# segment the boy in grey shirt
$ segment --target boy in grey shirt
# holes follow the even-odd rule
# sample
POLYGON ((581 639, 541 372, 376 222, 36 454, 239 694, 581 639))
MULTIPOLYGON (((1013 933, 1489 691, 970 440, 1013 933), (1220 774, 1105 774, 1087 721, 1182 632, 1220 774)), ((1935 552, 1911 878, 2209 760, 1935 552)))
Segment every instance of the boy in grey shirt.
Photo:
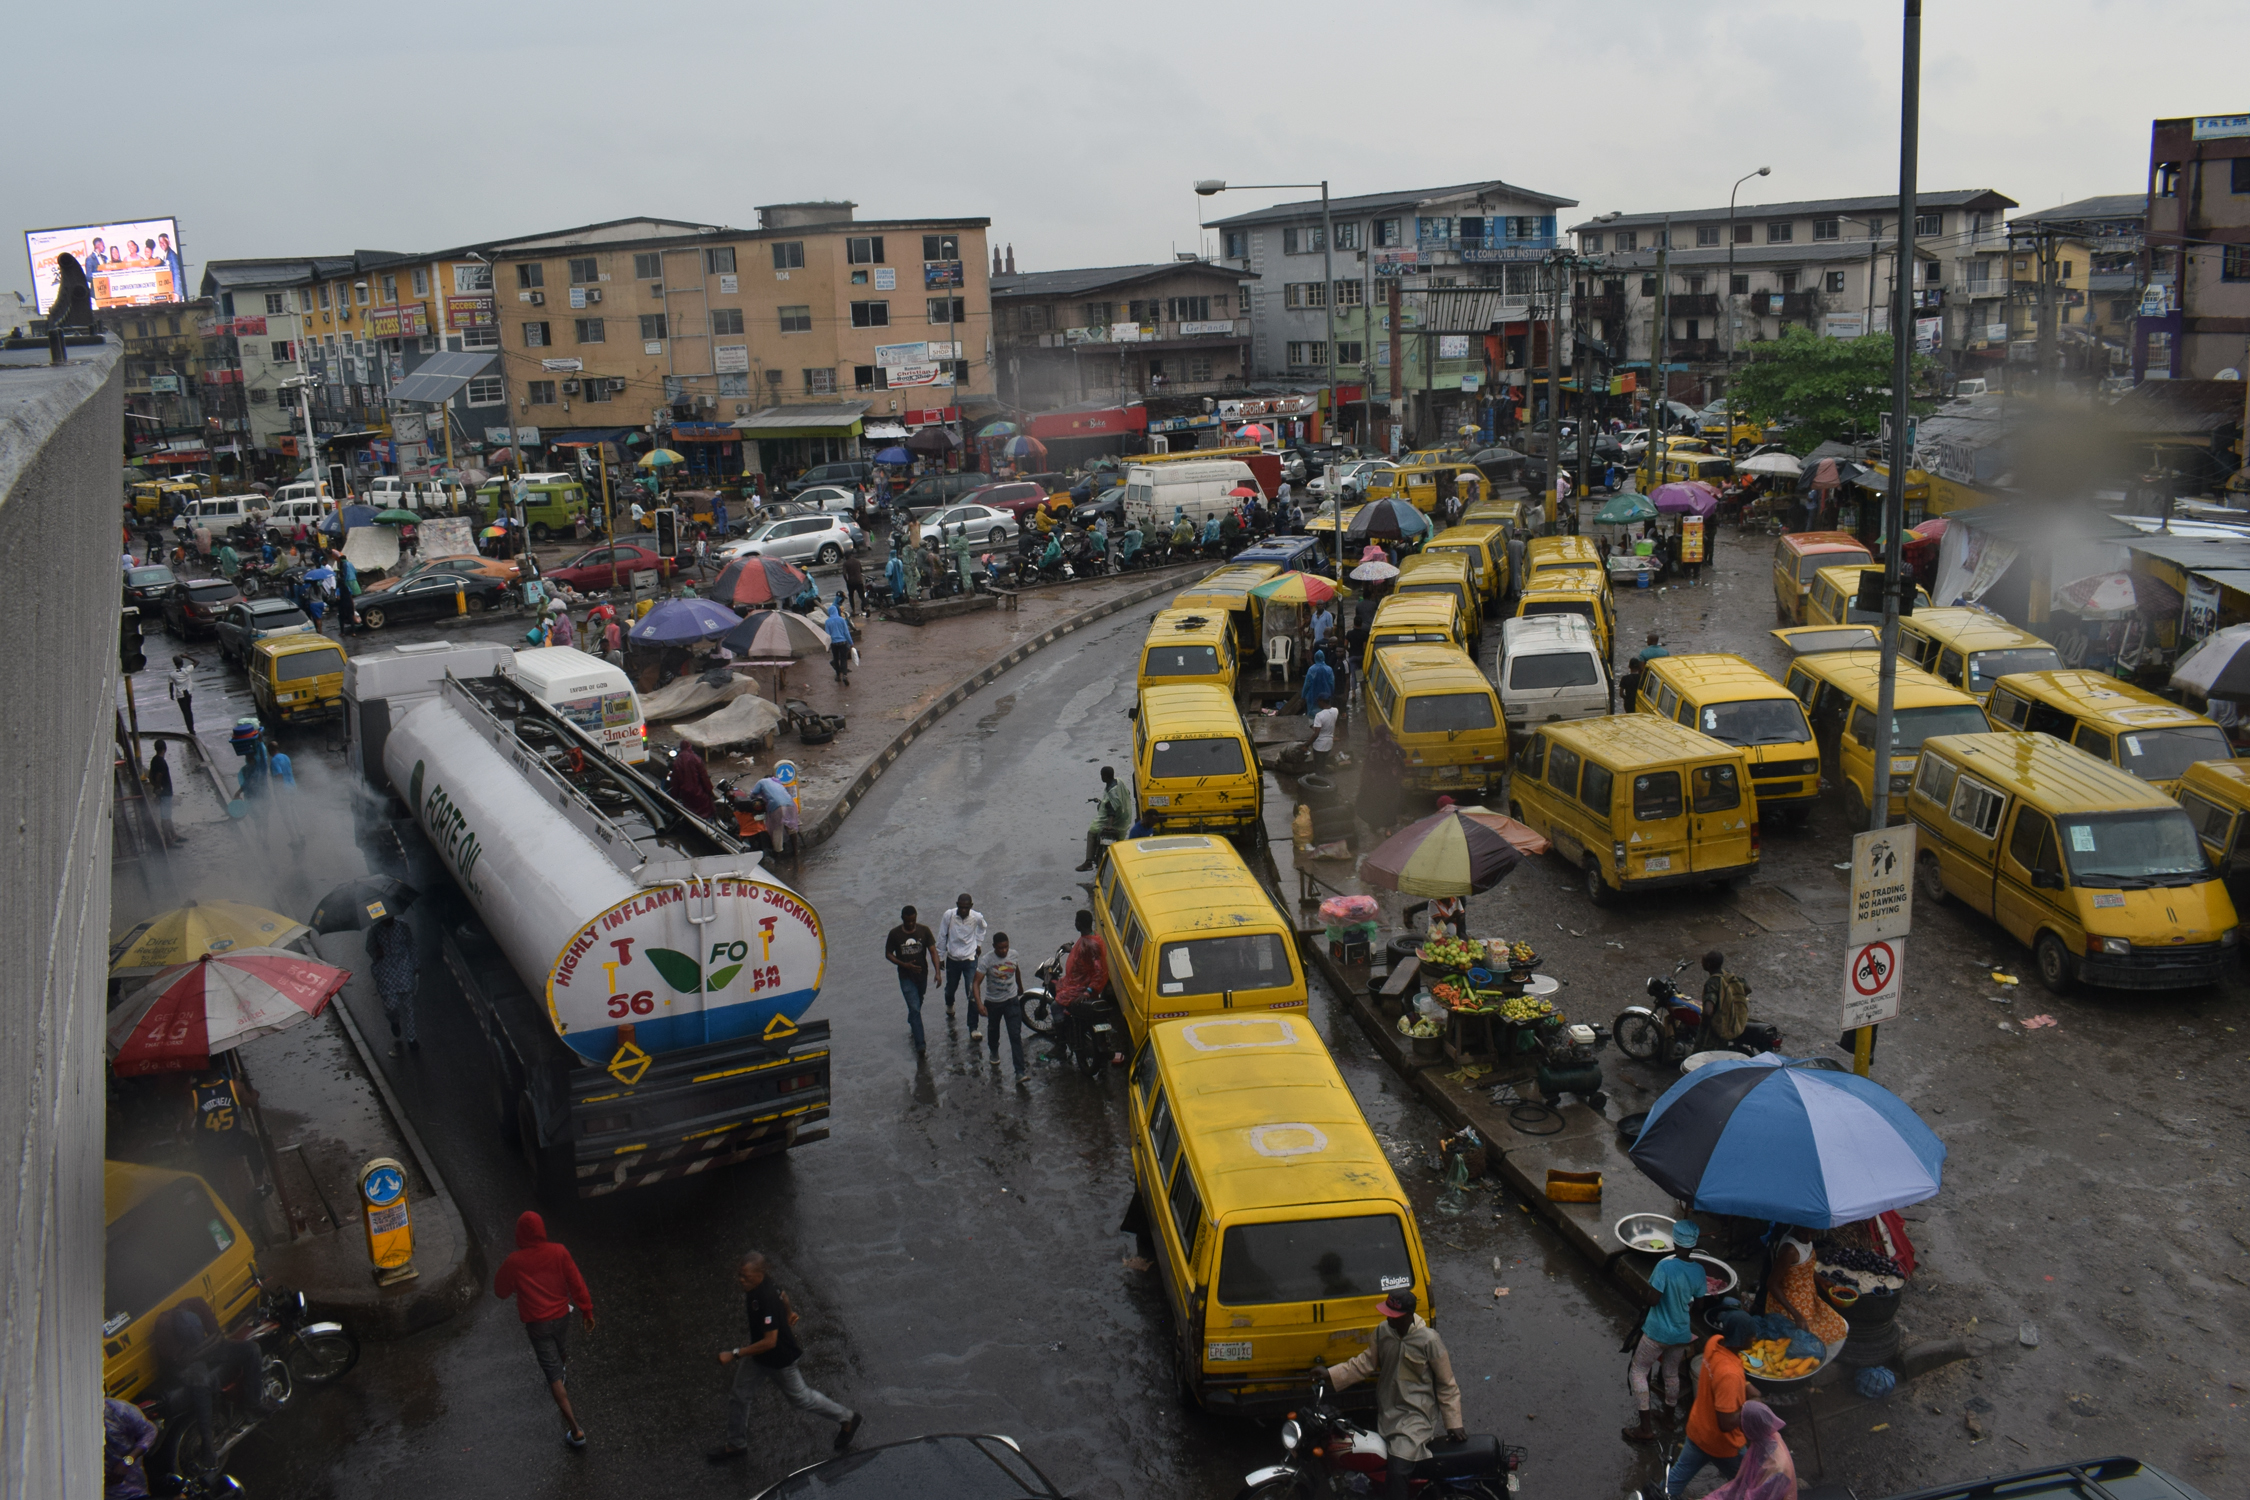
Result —
POLYGON ((1001 1023, 1005 1020, 1016 1079, 1024 1079, 1026 1068, 1022 1044, 1023 989, 1022 968, 1005 933, 993 933, 991 949, 978 959, 973 980, 972 997, 979 1015, 985 1018, 992 1066, 998 1066, 1001 1023))

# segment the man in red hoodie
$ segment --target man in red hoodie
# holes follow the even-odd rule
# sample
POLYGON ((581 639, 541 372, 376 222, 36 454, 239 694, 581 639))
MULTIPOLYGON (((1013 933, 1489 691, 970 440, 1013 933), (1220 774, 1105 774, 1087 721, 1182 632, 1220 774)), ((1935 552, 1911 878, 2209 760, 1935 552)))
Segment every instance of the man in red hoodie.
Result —
POLYGON ((503 1300, 514 1295, 525 1330, 553 1398, 566 1422, 566 1444, 575 1449, 585 1447, 586 1435, 576 1419, 565 1386, 568 1320, 573 1305, 578 1309, 589 1332, 596 1323, 589 1290, 568 1249, 547 1239, 542 1217, 532 1210, 520 1214, 515 1231, 518 1249, 503 1260, 495 1278, 494 1293, 503 1300))

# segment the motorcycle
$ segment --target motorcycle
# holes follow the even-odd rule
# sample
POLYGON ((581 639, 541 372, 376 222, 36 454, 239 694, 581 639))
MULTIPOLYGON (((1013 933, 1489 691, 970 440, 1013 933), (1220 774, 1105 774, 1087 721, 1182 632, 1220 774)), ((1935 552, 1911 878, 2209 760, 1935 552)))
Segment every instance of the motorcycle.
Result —
POLYGON ((1026 989, 1024 997, 1024 1023, 1036 1036, 1049 1041, 1087 1078, 1097 1077, 1125 1047, 1126 1030, 1120 1009, 1107 986, 1097 995, 1089 996, 1066 1008, 1054 1000, 1072 943, 1064 943, 1047 962, 1033 970, 1037 985, 1026 989))
POLYGON ((1621 1052, 1640 1061, 1676 1063, 1699 1050, 1725 1050, 1751 1057, 1778 1045, 1781 1034, 1776 1026, 1753 1019, 1731 1043, 1706 1036, 1706 1016, 1700 999, 1680 992, 1674 981, 1691 963, 1683 958, 1670 977, 1652 977, 1646 982, 1650 1005, 1630 1005, 1612 1022, 1611 1033, 1621 1052))
MULTIPOLYGON (((261 1395, 276 1414, 290 1403, 299 1387, 314 1388, 331 1384, 355 1367, 360 1354, 358 1339, 337 1322, 312 1320, 304 1295, 260 1278, 258 1310, 244 1337, 259 1347, 261 1395)), ((150 1473, 182 1487, 179 1493, 225 1496, 234 1482, 219 1472, 231 1451, 260 1426, 266 1416, 236 1384, 224 1384, 213 1392, 213 1433, 217 1451, 206 1452, 202 1429, 184 1391, 175 1389, 147 1398, 141 1404, 151 1420, 164 1429, 150 1473)))
MULTIPOLYGON (((1313 1398, 1280 1425, 1284 1462, 1248 1474, 1238 1500, 1308 1500, 1323 1494, 1380 1493, 1385 1481, 1389 1446, 1379 1433, 1351 1422, 1332 1402, 1324 1367, 1315 1367, 1313 1398)), ((1426 1500, 1455 1495, 1504 1500, 1518 1489, 1517 1472, 1527 1452, 1488 1434, 1468 1434, 1459 1444, 1441 1439, 1430 1444, 1431 1456, 1415 1465, 1409 1494, 1426 1500)))

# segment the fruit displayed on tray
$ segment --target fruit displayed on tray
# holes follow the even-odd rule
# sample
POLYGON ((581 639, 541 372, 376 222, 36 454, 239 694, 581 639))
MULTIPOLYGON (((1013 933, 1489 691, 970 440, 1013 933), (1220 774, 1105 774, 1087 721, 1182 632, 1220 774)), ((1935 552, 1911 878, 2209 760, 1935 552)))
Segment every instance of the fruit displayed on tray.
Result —
POLYGON ((1819 1368, 1821 1361, 1811 1357, 1790 1358, 1788 1341, 1767 1338, 1754 1343, 1742 1355, 1743 1365, 1749 1370, 1772 1378, 1795 1379, 1812 1373, 1819 1368))
POLYGON ((1485 960, 1485 950, 1482 944, 1459 938, 1447 937, 1432 939, 1424 943, 1417 955, 1424 965, 1434 968, 1455 971, 1465 971, 1470 968, 1481 966, 1485 960))
POLYGON ((1553 1005, 1543 998, 1531 996, 1517 996, 1506 1000, 1499 1006, 1502 1019, 1511 1023, 1524 1024, 1539 1021, 1556 1014, 1553 1005))

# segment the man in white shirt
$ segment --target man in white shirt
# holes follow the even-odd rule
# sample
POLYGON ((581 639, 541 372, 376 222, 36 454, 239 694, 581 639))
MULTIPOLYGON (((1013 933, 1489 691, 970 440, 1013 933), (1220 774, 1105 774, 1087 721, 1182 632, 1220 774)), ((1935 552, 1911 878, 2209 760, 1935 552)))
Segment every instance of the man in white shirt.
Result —
POLYGON ((1331 701, 1314 713, 1311 719, 1314 735, 1312 746, 1315 768, 1324 771, 1333 763, 1335 738, 1339 709, 1331 701))
POLYGON ((949 1019, 954 1012, 956 986, 967 989, 971 995, 970 1040, 980 1040, 978 1017, 974 1007, 976 963, 983 951, 988 928, 986 918, 973 908, 971 895, 964 892, 958 896, 956 906, 942 915, 935 934, 945 967, 945 1004, 949 1019))

